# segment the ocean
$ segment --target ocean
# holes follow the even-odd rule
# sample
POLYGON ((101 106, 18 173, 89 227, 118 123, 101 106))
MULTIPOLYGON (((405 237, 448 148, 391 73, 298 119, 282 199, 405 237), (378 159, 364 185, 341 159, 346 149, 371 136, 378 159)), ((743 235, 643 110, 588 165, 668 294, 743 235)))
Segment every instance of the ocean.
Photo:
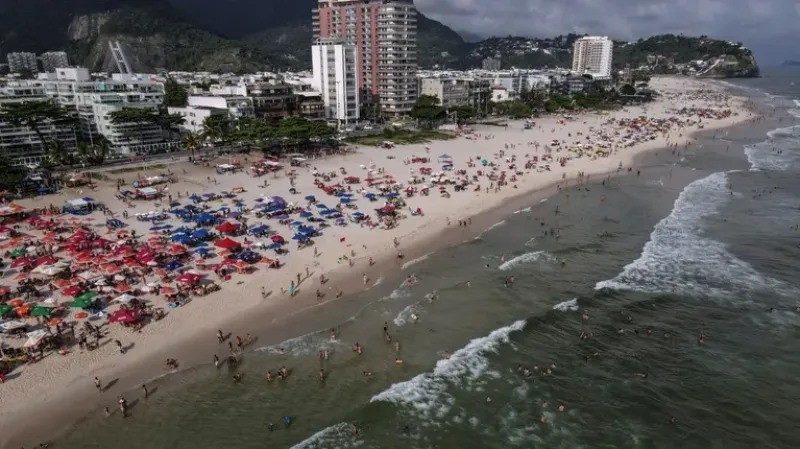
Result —
POLYGON ((800 277, 796 265, 800 249, 800 97, 800 70, 765 70, 761 79, 731 81, 728 85, 767 113, 761 122, 700 136, 697 148, 676 155, 666 150, 639 158, 636 171, 591 180, 521 208, 468 242, 406 263, 402 274, 386 278, 368 292, 305 311, 278 323, 291 331, 285 341, 258 341, 242 360, 243 382, 233 383, 227 370, 201 365, 149 381, 152 396, 145 401, 130 393, 131 418, 93 413, 52 443, 57 448, 493 448, 786 448, 796 446, 796 424, 800 419, 800 354, 795 350, 800 342, 800 277), (286 366, 289 378, 267 383, 263 375, 286 366), (360 356, 350 349, 356 342, 364 348, 360 356), (418 281, 411 285, 404 279, 412 273, 418 281), (318 380, 320 368, 327 374, 324 383, 318 380), (393 341, 384 341, 384 325, 393 341))

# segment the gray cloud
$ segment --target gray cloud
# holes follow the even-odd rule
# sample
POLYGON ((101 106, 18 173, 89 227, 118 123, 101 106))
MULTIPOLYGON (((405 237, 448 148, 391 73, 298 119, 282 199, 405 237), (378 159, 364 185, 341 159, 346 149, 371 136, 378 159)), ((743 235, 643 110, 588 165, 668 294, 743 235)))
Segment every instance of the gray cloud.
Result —
POLYGON ((741 41, 756 51, 756 56, 761 60, 800 59, 800 50, 797 45, 800 40, 800 2, 795 0, 485 0, 415 0, 418 9, 428 16, 443 23, 456 30, 487 37, 513 35, 537 37, 548 37, 571 32, 605 35, 618 39, 634 40, 638 38, 665 33, 696 35, 704 34, 714 38, 741 41))

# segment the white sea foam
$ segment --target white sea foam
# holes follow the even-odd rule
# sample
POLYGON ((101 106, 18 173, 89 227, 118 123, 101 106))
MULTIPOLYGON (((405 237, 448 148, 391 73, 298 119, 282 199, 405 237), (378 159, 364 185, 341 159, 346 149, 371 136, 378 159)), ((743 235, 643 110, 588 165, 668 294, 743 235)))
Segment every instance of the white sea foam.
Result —
POLYGON ((499 270, 504 271, 510 270, 520 265, 534 262, 542 260, 545 261, 550 261, 554 260, 553 256, 543 251, 536 251, 523 254, 505 262, 498 267, 499 270))
POLYGON ((634 290, 652 293, 669 292, 692 295, 715 294, 728 294, 732 292, 744 292, 767 288, 778 288, 779 282, 764 277, 749 265, 730 254, 723 244, 706 237, 703 230, 704 219, 714 214, 731 198, 727 186, 727 174, 719 172, 689 184, 679 195, 670 214, 656 225, 639 258, 625 267, 615 278, 597 283, 596 289, 634 290))
POLYGON ((573 299, 556 304, 552 309, 564 312, 575 311, 579 310, 578 303, 578 298, 573 299))
POLYGON ((419 257, 411 260, 407 262, 402 265, 401 269, 404 270, 416 264, 424 261, 428 259, 431 254, 429 253, 419 257))
POLYGON ((800 126, 792 126, 794 127, 778 128, 767 133, 768 139, 762 142, 743 147, 752 171, 759 171, 763 170, 772 171, 778 171, 785 170, 790 167, 792 163, 797 162, 800 154, 800 126), (781 154, 775 150, 782 150, 781 154))
POLYGON ((305 440, 292 446, 291 449, 306 449, 341 448, 349 448, 358 447, 362 441, 355 440, 351 429, 351 425, 347 423, 340 423, 324 429, 314 434, 305 440))
POLYGON ((386 390, 372 397, 370 402, 386 401, 399 405, 410 405, 420 416, 424 420, 428 420, 446 415, 455 402, 454 397, 447 393, 449 383, 471 384, 485 373, 488 367, 488 361, 484 354, 492 352, 497 352, 501 345, 508 343, 512 333, 521 330, 525 327, 525 320, 520 320, 508 326, 494 330, 488 336, 474 339, 463 348, 453 353, 449 359, 439 360, 432 372, 421 374, 407 381, 394 384, 386 390))
POLYGON ((393 322, 396 326, 401 327, 406 324, 413 321, 412 314, 418 314, 421 307, 418 302, 407 306, 399 312, 393 322))
POLYGON ((302 356, 316 353, 323 349, 331 349, 337 344, 337 340, 331 340, 325 333, 325 331, 316 331, 310 333, 286 340, 277 344, 265 346, 255 349, 255 351, 275 355, 281 353, 282 348, 284 351, 284 355, 291 356, 302 356))
POLYGON ((505 224, 507 220, 503 220, 501 221, 496 223, 492 225, 488 228, 476 236, 475 239, 480 239, 488 232, 496 228, 505 224))
POLYGON ((521 209, 514 212, 512 213, 514 214, 518 214, 524 212, 529 212, 533 209, 530 207, 526 207, 528 208, 521 209))

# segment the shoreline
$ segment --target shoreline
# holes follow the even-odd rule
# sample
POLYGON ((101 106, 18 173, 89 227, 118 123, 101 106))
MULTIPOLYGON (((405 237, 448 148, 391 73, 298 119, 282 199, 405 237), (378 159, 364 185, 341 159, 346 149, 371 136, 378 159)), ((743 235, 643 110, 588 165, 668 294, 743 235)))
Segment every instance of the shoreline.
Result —
MULTIPOLYGON (((4 421, 4 426, 15 431, 4 434, 0 446, 7 447, 32 444, 30 439, 18 436, 38 433, 40 442, 43 435, 39 426, 31 417, 35 416, 39 422, 63 423, 54 427, 50 435, 61 435, 109 400, 109 396, 133 390, 144 380, 164 375, 160 362, 168 357, 178 357, 181 362, 180 372, 196 366, 210 363, 209 346, 217 329, 252 329, 262 346, 265 341, 278 343, 285 340, 275 338, 283 332, 280 321, 302 314, 320 305, 336 300, 347 301, 350 295, 360 293, 373 287, 362 288, 359 269, 350 269, 343 266, 325 274, 342 286, 343 297, 317 302, 311 291, 303 291, 289 301, 262 301, 254 306, 239 310, 239 314, 208 322, 170 340, 160 348, 136 357, 122 358, 121 362, 100 367, 89 374, 104 379, 117 379, 116 384, 101 400, 94 391, 93 385, 84 378, 76 378, 69 381, 59 394, 48 398, 48 402, 73 404, 71 407, 50 406, 47 402, 38 402, 15 408, 14 416, 4 421)), ((393 248, 387 246, 372 254, 376 264, 369 270, 377 278, 383 278, 402 273, 404 265, 447 248, 467 242, 523 207, 529 206, 557 191, 556 186, 565 182, 580 182, 574 171, 581 170, 596 180, 608 174, 618 173, 614 165, 619 162, 626 168, 634 165, 643 158, 669 148, 660 145, 646 148, 627 148, 608 158, 615 164, 593 164, 583 170, 571 164, 562 172, 573 172, 572 177, 553 179, 543 185, 537 185, 497 199, 452 220, 472 218, 472 226, 454 234, 451 228, 455 223, 445 226, 442 222, 414 227, 399 236, 405 257, 401 263, 396 259, 393 248), (409 245, 406 240, 418 240, 409 245)), ((696 141, 696 134, 732 128, 748 120, 747 108, 741 108, 739 118, 731 123, 712 122, 708 128, 692 130, 681 141, 696 141)), ((469 145, 464 139, 456 139, 456 144, 469 145)), ((355 259, 357 264, 367 259, 365 255, 355 259)))

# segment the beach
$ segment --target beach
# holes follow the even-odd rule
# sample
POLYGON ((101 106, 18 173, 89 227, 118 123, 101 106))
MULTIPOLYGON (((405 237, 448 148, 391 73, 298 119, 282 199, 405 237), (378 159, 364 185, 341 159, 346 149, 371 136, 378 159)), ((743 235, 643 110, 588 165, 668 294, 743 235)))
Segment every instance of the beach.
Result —
MULTIPOLYGON (((654 78, 650 85, 665 96, 657 102, 602 114, 580 115, 568 118, 560 115, 538 118, 529 130, 520 122, 510 122, 508 128, 482 127, 453 140, 390 148, 356 148, 352 154, 308 160, 307 164, 256 178, 247 173, 219 174, 212 168, 177 162, 141 173, 149 176, 169 170, 177 179, 168 185, 168 195, 176 196, 245 189, 239 196, 250 206, 256 198, 280 196, 297 206, 308 207, 307 195, 331 206, 338 201, 315 185, 313 173, 340 172, 328 184, 342 182, 349 175, 360 179, 351 185, 358 210, 368 214, 384 206, 382 199, 372 203, 358 193, 370 176, 418 188, 414 195, 405 198, 404 216, 393 229, 370 228, 354 223, 326 228, 310 248, 297 249, 293 242, 279 269, 260 267, 252 274, 233 274, 230 280, 219 280, 221 290, 169 310, 166 316, 134 332, 117 324, 105 326, 104 343, 119 340, 131 348, 123 354, 107 343, 92 351, 50 355, 36 363, 17 368, 0 387, 0 422, 5 430, 0 441, 4 448, 39 442, 43 438, 39 426, 46 421, 54 434, 93 410, 114 406, 116 396, 138 388, 142 383, 165 374, 162 361, 171 357, 178 360, 179 370, 210 362, 213 354, 225 355, 215 338, 217 329, 237 335, 253 334, 262 342, 273 342, 270 325, 306 309, 348 298, 405 268, 413 273, 413 261, 467 240, 504 218, 501 212, 493 222, 491 214, 524 196, 547 196, 555 190, 631 169, 635 158, 648 152, 684 151, 693 144, 692 132, 721 130, 754 119, 743 105, 746 100, 726 94, 719 85, 683 78, 654 78), (466 190, 455 192, 452 184, 446 184, 447 197, 440 195, 438 186, 431 186, 429 196, 420 195, 421 186, 430 185, 431 175, 418 184, 409 184, 410 177, 422 178, 420 167, 445 173, 445 178, 467 178, 466 190), (506 172, 505 185, 499 186, 485 176, 484 160, 506 172), (92 378, 115 382, 107 391, 97 394, 92 378), (283 293, 299 275, 300 280, 296 296, 283 293), (597 152, 603 135, 608 141, 607 156, 597 152), (733 112, 719 119, 711 117, 708 110, 733 112), (578 142, 591 148, 578 158, 578 142), (632 125, 641 131, 615 134, 615 129, 630 130, 632 125), (293 181, 284 173, 293 168, 298 172, 293 181), (453 172, 443 170, 444 161, 452 161, 453 172), (323 285, 318 281, 321 273, 330 280, 323 285), (410 211, 419 208, 424 215, 412 216, 410 211), (429 158, 429 162, 413 163, 414 158, 429 158), (547 153, 552 156, 552 162, 541 162, 547 153), (37 428, 36 442, 28 436, 37 428), (538 171, 533 165, 549 165, 538 171), (297 193, 289 193, 292 181, 297 193), (693 122, 682 127, 681 119, 693 122), (568 158, 563 167, 558 160, 568 158)), ((111 180, 99 182, 97 191, 70 189, 62 194, 17 202, 25 208, 39 208, 88 195, 117 214, 127 211, 130 216, 167 207, 150 201, 132 201, 132 208, 117 200, 113 178, 121 177, 130 185, 134 173, 110 175, 111 180)), ((152 223, 128 218, 129 229, 144 237, 150 234, 152 223)), ((259 156, 220 158, 212 164, 239 162, 246 168, 259 156)), ((105 216, 94 211, 96 233, 105 235, 105 216)), ((286 226, 264 220, 288 239, 293 232, 286 226)), ((164 299, 151 295, 144 297, 163 306, 164 299)), ((65 303, 68 299, 54 293, 55 300, 65 303)), ((179 227, 180 221, 173 218, 168 222, 179 227)))

